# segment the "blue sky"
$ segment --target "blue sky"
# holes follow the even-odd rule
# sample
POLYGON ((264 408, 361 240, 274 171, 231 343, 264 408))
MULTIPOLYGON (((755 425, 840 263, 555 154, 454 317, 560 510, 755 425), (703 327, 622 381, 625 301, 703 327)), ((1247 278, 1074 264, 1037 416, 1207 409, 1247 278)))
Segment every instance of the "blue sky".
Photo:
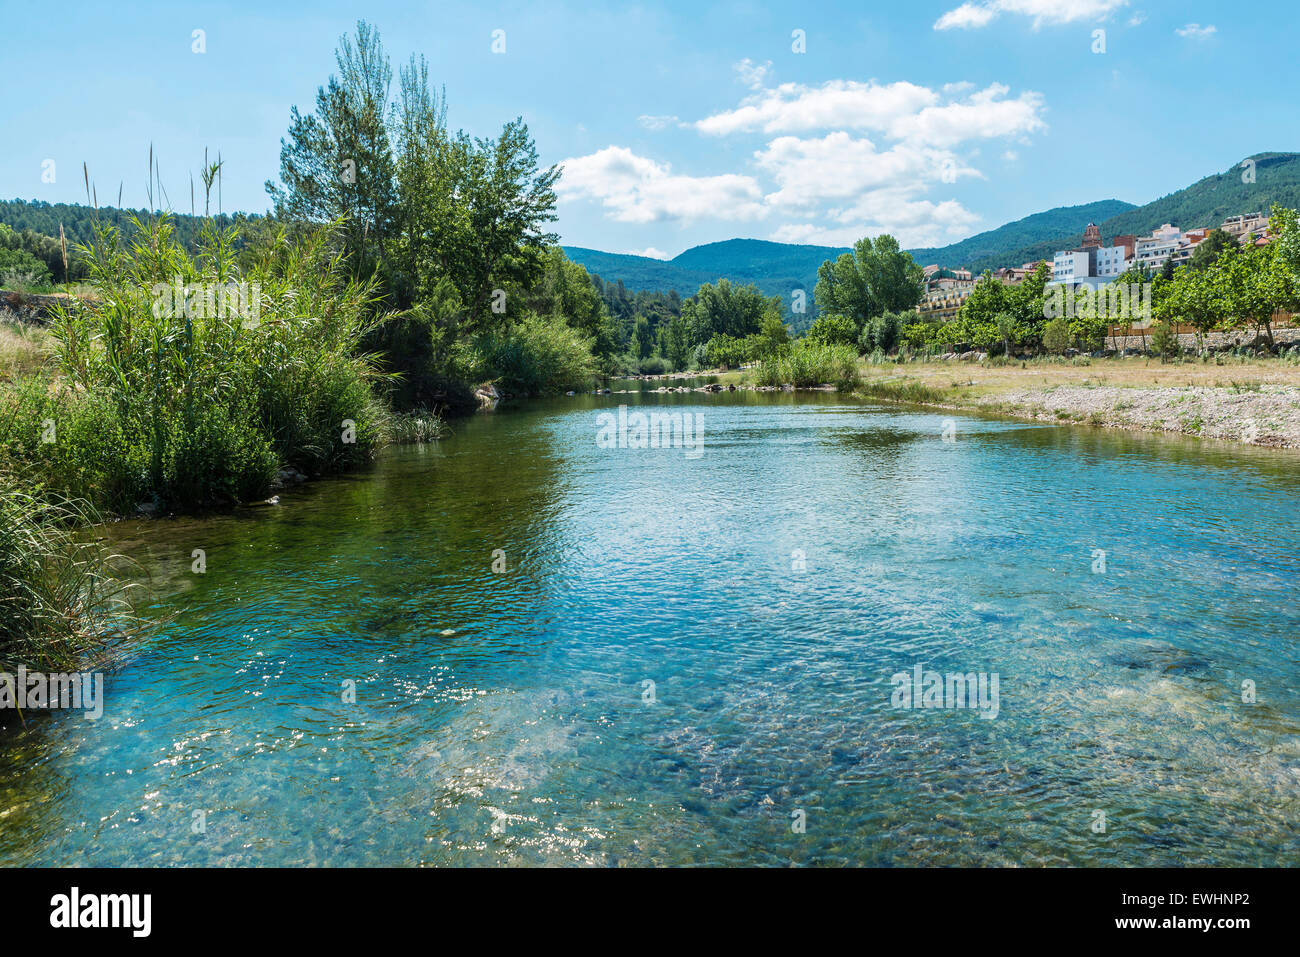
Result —
POLYGON ((558 231, 566 244, 662 256, 735 236, 837 245, 888 230, 909 246, 941 245, 1043 209, 1109 198, 1145 203, 1259 151, 1300 151, 1295 85, 1277 81, 1300 30, 1295 0, 1151 2, 1137 0, 942 0, 938 2, 573 4, 374 2, 176 4, 141 10, 118 4, 11 4, 6 11, 5 92, 0 118, 0 197, 84 202, 81 163, 87 162, 101 201, 143 207, 151 141, 174 209, 189 211, 189 173, 197 173, 205 148, 224 157, 223 208, 262 211, 269 205, 262 183, 277 176, 279 144, 294 104, 307 111, 332 68, 336 41, 361 15, 379 29, 394 65, 423 52, 435 81, 447 88, 450 125, 487 136, 518 114, 529 123, 544 163, 564 163, 558 231), (206 53, 191 52, 196 28, 205 31, 206 53), (494 30, 505 30, 505 53, 492 53, 494 30))

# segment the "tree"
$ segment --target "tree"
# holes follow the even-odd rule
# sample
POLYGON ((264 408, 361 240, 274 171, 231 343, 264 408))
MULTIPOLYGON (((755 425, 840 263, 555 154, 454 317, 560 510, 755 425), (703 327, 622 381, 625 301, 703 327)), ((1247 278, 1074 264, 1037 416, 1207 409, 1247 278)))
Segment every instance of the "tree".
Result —
POLYGON ((706 283, 700 287, 695 296, 682 305, 682 314, 687 317, 691 332, 692 344, 706 343, 720 333, 736 338, 744 338, 758 332, 765 317, 770 314, 780 315, 780 297, 764 297, 755 285, 738 286, 723 278, 715 284, 706 283))
POLYGON ((1215 266, 1215 278, 1221 287, 1227 316, 1253 323, 1257 340, 1265 336, 1270 347, 1274 345, 1271 323, 1274 312, 1291 308, 1296 302, 1296 284, 1294 275, 1280 256, 1276 243, 1263 247, 1253 247, 1246 251, 1227 254, 1215 266))
POLYGON ((544 251, 558 240, 557 234, 542 231, 543 225, 556 219, 554 185, 561 173, 557 167, 541 170, 534 144, 521 118, 506 124, 497 140, 473 139, 461 132, 430 152, 427 167, 429 187, 425 194, 426 205, 413 211, 414 228, 427 237, 431 260, 419 262, 418 268, 450 280, 460 295, 466 332, 475 333, 495 327, 504 313, 503 293, 511 286, 527 290, 542 276, 544 251))
POLYGON ((819 267, 814 296, 819 314, 848 316, 853 321, 859 334, 867 321, 885 312, 900 312, 913 309, 921 299, 923 273, 910 254, 900 249, 897 239, 885 233, 873 241, 868 237, 856 242, 852 253, 845 253, 833 261, 827 260, 819 267))
POLYGON ((1222 327, 1228 317, 1223 290, 1217 270, 1193 272, 1184 266, 1177 269, 1166 295, 1156 308, 1160 318, 1172 323, 1185 322, 1195 329, 1199 347, 1203 352, 1205 336, 1210 332, 1222 327))
POLYGON ((1047 319, 1044 307, 1046 285, 1052 276, 1050 268, 1044 260, 1020 284, 1006 287, 1005 310, 1012 318, 1021 338, 1033 341, 1041 340, 1042 330, 1047 319))
POLYGON ((648 321, 643 316, 636 320, 633 339, 634 347, 634 353, 639 360, 649 357, 654 352, 654 336, 648 321))
POLYGON ((1010 357, 1011 353, 1011 340, 1017 336, 1018 328, 1016 319, 1010 312, 1004 311, 996 314, 993 319, 994 326, 1003 344, 1005 356, 1010 357))
POLYGON ((684 370, 690 362, 691 346, 687 321, 679 314, 659 326, 659 352, 672 366, 674 371, 684 370))
POLYGON ((1063 317, 1056 317, 1046 322, 1042 330, 1041 339, 1043 347, 1050 353, 1060 355, 1070 348, 1072 340, 1068 321, 1063 317))
POLYGON ((943 339, 951 343, 968 343, 978 348, 988 349, 1000 339, 996 323, 997 314, 1008 312, 1010 305, 1008 287, 993 277, 989 270, 975 284, 969 296, 958 311, 957 317, 942 330, 943 339))
POLYGON ((851 317, 835 314, 822 314, 814 321, 805 334, 807 340, 828 345, 857 345, 858 331, 851 317))
POLYGON ((858 343, 862 351, 868 353, 878 349, 885 353, 893 352, 899 345, 904 325, 910 320, 915 319, 915 313, 903 313, 888 311, 869 320, 863 327, 858 343))
POLYGON ((1205 238, 1194 248, 1189 264, 1190 268, 1194 271, 1201 271, 1215 264, 1226 250, 1234 250, 1238 248, 1237 240, 1230 234, 1218 227, 1209 231, 1205 238))
POLYGON ((760 326, 760 330, 756 335, 754 353, 756 357, 766 358, 778 354, 787 346, 790 340, 789 330, 781 321, 780 316, 769 311, 765 314, 760 326))
POLYGON ((585 267, 568 259, 560 247, 552 246, 542 255, 543 277, 532 290, 524 295, 530 309, 540 315, 559 318, 594 342, 593 350, 598 357, 606 357, 612 354, 616 346, 614 328, 607 311, 585 267))
POLYGON ((278 217, 314 224, 343 220, 345 246, 352 260, 354 274, 369 274, 383 257, 398 205, 392 152, 385 120, 392 75, 378 32, 359 20, 355 40, 343 35, 335 52, 339 75, 331 75, 326 86, 318 88, 315 113, 302 115, 294 105, 288 141, 281 140, 281 186, 265 183, 278 217))

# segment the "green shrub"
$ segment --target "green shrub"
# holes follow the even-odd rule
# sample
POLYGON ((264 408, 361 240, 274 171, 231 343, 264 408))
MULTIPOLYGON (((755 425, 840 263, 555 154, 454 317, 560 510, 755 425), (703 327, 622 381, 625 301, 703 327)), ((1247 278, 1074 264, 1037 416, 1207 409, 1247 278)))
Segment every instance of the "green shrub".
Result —
POLYGON ((1161 320, 1154 325, 1150 339, 1152 351, 1163 359, 1177 355, 1180 350, 1179 340, 1173 325, 1167 321, 1161 320))
POLYGON ((1073 340, 1068 321, 1063 317, 1058 317, 1050 320, 1044 325, 1041 335, 1043 348, 1051 353, 1059 355, 1064 353, 1070 346, 1073 340))
POLYGON ((888 312, 867 321, 864 325, 859 341, 860 352, 867 353, 877 350, 887 353, 894 351, 900 344, 905 321, 909 316, 902 314, 888 312))
POLYGON ((760 385, 779 385, 790 384, 800 389, 831 382, 842 391, 854 388, 860 381, 856 350, 846 345, 830 345, 805 339, 796 343, 782 355, 761 361, 757 371, 757 380, 760 385))
POLYGON ((587 386, 596 372, 590 341, 560 318, 529 315, 512 327, 477 339, 468 347, 462 349, 457 361, 461 372, 470 382, 493 381, 505 392, 517 395, 544 395, 587 386))
POLYGON ((712 337, 706 345, 706 359, 709 366, 715 368, 737 368, 750 360, 756 341, 752 337, 738 338, 725 334, 717 334, 712 337))

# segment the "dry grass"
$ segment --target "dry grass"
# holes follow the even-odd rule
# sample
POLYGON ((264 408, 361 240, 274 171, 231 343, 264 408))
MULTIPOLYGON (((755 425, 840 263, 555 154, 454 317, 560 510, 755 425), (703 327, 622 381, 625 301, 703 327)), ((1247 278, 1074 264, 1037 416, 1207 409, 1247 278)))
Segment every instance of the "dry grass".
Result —
POLYGON ((47 331, 42 327, 0 319, 0 382, 9 382, 33 374, 42 368, 53 352, 53 343, 47 331))

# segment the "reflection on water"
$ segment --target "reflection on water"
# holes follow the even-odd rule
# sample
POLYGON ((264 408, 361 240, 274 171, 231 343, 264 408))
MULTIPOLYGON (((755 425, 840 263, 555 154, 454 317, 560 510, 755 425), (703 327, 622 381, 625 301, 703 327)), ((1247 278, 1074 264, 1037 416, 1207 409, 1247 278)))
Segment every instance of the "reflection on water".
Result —
POLYGON ((831 394, 575 396, 471 418, 439 445, 392 451, 372 472, 286 491, 278 508, 117 527, 120 545, 151 571, 160 613, 178 617, 109 679, 103 720, 58 715, 6 734, 0 760, 0 862, 7 864, 975 864, 1292 864, 1300 847, 1299 651, 1300 499, 1293 454, 958 416, 955 442, 942 441, 944 415, 849 403, 831 394), (707 424, 706 454, 597 448, 596 413, 630 401, 701 413, 707 424), (990 722, 971 710, 892 710, 890 677, 917 664, 945 672, 998 672, 1001 713, 990 722), (192 549, 207 551, 207 574, 190 573, 192 549), (1242 703, 1242 682, 1255 682, 1257 702, 1242 703), (791 830, 797 810, 806 811, 806 834, 791 830))

